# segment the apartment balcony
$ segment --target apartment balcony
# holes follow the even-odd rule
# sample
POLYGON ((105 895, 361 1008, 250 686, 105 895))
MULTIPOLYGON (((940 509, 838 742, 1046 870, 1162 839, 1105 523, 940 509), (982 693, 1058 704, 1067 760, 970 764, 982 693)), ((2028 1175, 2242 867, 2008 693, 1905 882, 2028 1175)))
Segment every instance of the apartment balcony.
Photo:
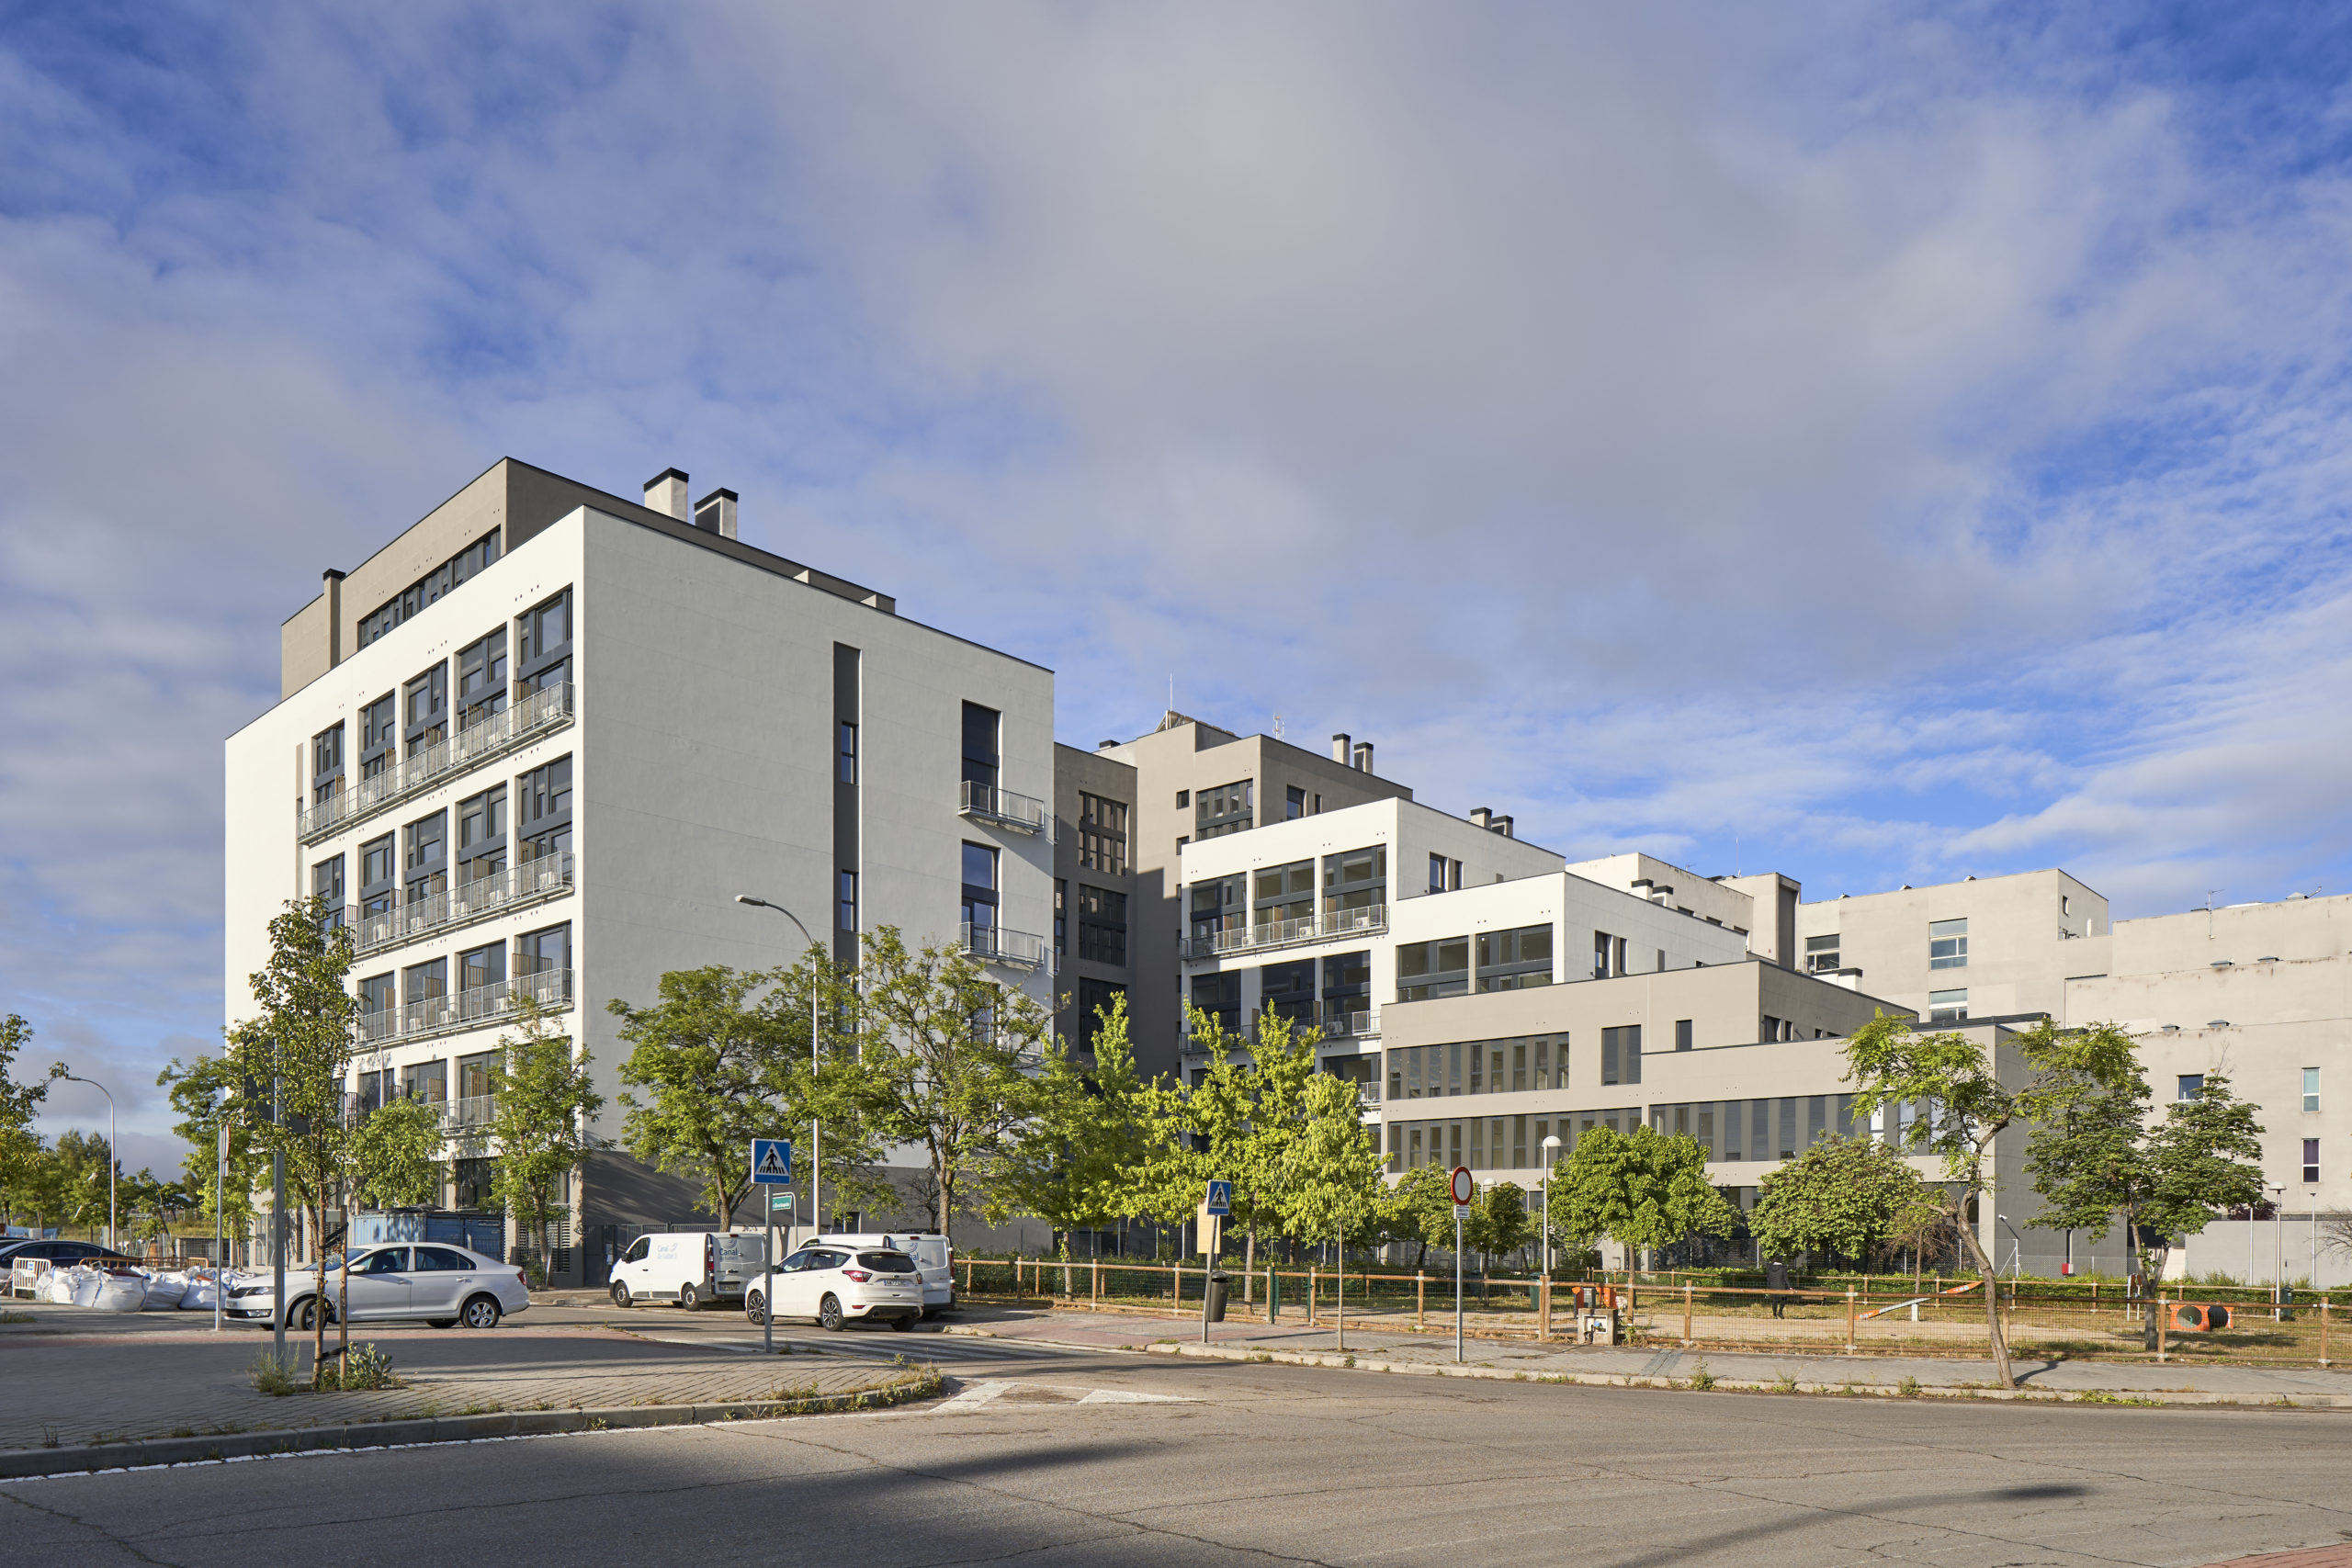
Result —
POLYGON ((494 1119, 497 1100, 497 1095, 460 1097, 443 1103, 442 1119, 445 1133, 454 1137, 478 1137, 484 1134, 494 1119))
POLYGON ((997 787, 966 781, 960 784, 958 816, 1023 833, 1035 834, 1045 831, 1050 816, 1044 801, 997 787))
POLYGON ((1233 928, 1180 941, 1180 956, 1186 961, 1198 961, 1247 953, 1314 943, 1385 931, 1387 924, 1385 904, 1302 918, 1233 928))
POLYGON ((439 743, 373 776, 350 781, 345 788, 300 814, 299 837, 310 844, 388 809, 488 759, 512 751, 571 723, 573 716, 573 686, 568 682, 531 694, 460 729, 439 743))
POLYGON ((537 905, 571 893, 574 882, 573 857, 569 852, 526 862, 491 875, 467 881, 422 898, 403 901, 386 911, 352 917, 356 953, 360 955, 537 905))
POLYGON ((1327 1003, 1317 1018, 1325 1039, 1376 1039, 1380 1036, 1379 1008, 1357 1003, 1327 1003))
POLYGON ((550 1010, 567 1010, 571 1006, 573 971, 562 968, 410 1001, 398 1008, 361 1015, 360 1038, 363 1043, 419 1039, 510 1021, 519 1015, 521 1000, 527 997, 550 1010), (397 1018, 397 1027, 384 1027, 397 1018))
POLYGON ((1046 937, 999 926, 980 926, 966 921, 959 926, 959 943, 968 953, 985 963, 1033 970, 1046 964, 1049 949, 1046 937))

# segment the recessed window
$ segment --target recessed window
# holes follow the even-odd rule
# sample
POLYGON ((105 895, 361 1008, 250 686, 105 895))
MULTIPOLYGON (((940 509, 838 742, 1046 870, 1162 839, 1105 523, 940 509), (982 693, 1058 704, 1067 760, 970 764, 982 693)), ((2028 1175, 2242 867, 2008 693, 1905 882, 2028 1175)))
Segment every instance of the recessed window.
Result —
POLYGON ((1398 967, 1399 1000, 1409 1001, 1464 995, 1469 988, 1469 938, 1463 937, 1399 944, 1395 949, 1398 967))
POLYGON ((837 899, 837 926, 843 932, 855 932, 858 929, 858 907, 857 874, 854 871, 843 870, 838 873, 837 899))
POLYGON ((2321 1140, 2314 1138, 2301 1139, 2301 1181, 2306 1184, 2317 1184, 2321 1179, 2321 1140))
POLYGON ((1487 992, 1545 986, 1553 982, 1555 929, 1547 924, 1482 933, 1477 937, 1477 990, 1487 992))
POLYGON ((1593 937, 1591 975, 1593 978, 1621 976, 1626 974, 1627 939, 1595 931, 1593 937))
POLYGON ((1125 875, 1128 870, 1128 805, 1123 802, 1081 791, 1080 797, 1080 861, 1081 867, 1112 875, 1125 875))
POLYGON ((2204 1075, 2178 1075, 2177 1081, 2177 1099, 2183 1101, 2195 1100, 2201 1097, 2204 1075))
POLYGON ((568 589, 530 610, 517 619, 516 677, 517 692, 535 692, 558 686, 568 681, 572 634, 568 589))
POLYGON ((1693 1049, 1693 1020, 1677 1020, 1675 1026, 1675 1049, 1679 1052, 1687 1052, 1693 1049))
POLYGON ((1287 819, 1296 819, 1306 816, 1306 790, 1297 786, 1290 786, 1286 792, 1285 815, 1287 819))
POLYGON ((1080 883, 1078 889, 1080 925, 1080 957, 1094 962, 1123 966, 1127 963, 1127 895, 1080 883))
POLYGON ((1963 988, 1932 991, 1929 996, 1929 1022, 1934 1023, 1963 1023, 1967 1018, 1967 990, 1963 988))
POLYGON ((1245 779, 1198 792, 1194 799, 1195 838, 1204 840, 1248 829, 1254 824, 1254 781, 1245 779))
POLYGON ((1968 962, 1968 921, 1963 919, 1930 922, 1930 969, 1938 970, 1965 967, 1968 962))
POLYGON ((844 721, 838 725, 838 760, 837 781, 842 784, 855 785, 858 782, 858 727, 854 723, 844 721))
POLYGON ((997 711, 968 701, 962 704, 961 733, 962 775, 963 782, 993 789, 999 783, 1001 757, 1001 714, 997 711))
POLYGON ((1604 1085, 1641 1083, 1641 1025, 1603 1028, 1601 1052, 1601 1080, 1604 1085))
POLYGON ((459 988, 465 990, 475 990, 503 983, 505 977, 505 953, 503 945, 492 943, 480 948, 461 953, 459 956, 459 988))
POLYGON ((1808 937, 1805 941, 1806 971, 1813 973, 1835 971, 1840 966, 1840 936, 1838 932, 1826 935, 1808 937))
POLYGON ((989 846, 966 842, 961 847, 962 920, 967 925, 980 931, 994 929, 998 902, 998 851, 989 846))
POLYGON ((503 626, 461 650, 458 657, 459 684, 458 704, 460 728, 469 727, 505 708, 508 697, 507 633, 503 626))
POLYGON ((2321 1108, 2321 1068, 2315 1067, 2304 1067, 2301 1071, 2301 1110, 2306 1112, 2317 1112, 2321 1108))

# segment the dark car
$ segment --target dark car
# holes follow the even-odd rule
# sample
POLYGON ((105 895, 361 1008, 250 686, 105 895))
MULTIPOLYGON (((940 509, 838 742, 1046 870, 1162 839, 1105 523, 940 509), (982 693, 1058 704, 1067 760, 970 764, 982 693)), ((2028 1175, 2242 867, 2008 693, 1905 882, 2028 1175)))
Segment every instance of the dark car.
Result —
POLYGON ((0 1242, 0 1270, 5 1270, 20 1258, 37 1258, 48 1260, 55 1267, 67 1267, 88 1262, 105 1262, 120 1265, 136 1265, 139 1260, 112 1251, 102 1244, 62 1239, 21 1239, 0 1242))

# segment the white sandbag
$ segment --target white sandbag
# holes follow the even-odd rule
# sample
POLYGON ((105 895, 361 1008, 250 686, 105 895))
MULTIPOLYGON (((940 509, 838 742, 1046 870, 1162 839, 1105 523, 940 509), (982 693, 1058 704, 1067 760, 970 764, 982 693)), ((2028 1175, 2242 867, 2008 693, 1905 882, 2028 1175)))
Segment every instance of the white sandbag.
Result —
POLYGON ((35 1282, 35 1301, 46 1304, 70 1304, 71 1300, 68 1272, 52 1269, 38 1276, 35 1282))
POLYGON ((189 1283, 189 1278, 184 1274, 160 1273, 149 1278, 141 1310, 175 1310, 183 1299, 189 1283))
POLYGON ((209 1312, 220 1299, 219 1287, 210 1275, 194 1274, 187 1279, 185 1291, 177 1304, 180 1310, 198 1310, 209 1312))
POLYGON ((122 1313, 137 1313, 143 1306, 150 1281, 135 1274, 118 1275, 109 1273, 103 1275, 93 1304, 97 1310, 122 1313))
POLYGON ((95 1306, 107 1278, 101 1271, 85 1268, 76 1268, 72 1275, 70 1304, 85 1307, 95 1306))

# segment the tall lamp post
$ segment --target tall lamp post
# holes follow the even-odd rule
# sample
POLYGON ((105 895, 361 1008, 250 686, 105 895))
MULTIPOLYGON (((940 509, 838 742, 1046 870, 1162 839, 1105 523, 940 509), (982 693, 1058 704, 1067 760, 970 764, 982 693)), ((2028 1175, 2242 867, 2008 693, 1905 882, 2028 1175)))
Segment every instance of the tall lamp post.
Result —
POLYGON ((1542 1143, 1544 1163, 1543 1202, 1543 1231, 1541 1253, 1543 1263, 1543 1321, 1539 1329, 1547 1339, 1550 1332, 1550 1309, 1552 1277, 1551 1234, 1549 1224, 1549 1193, 1558 1150, 1563 1145, 1557 1134, 1547 1134, 1542 1143))
MULTIPOLYGON (((810 1008, 812 1082, 811 1133, 808 1183, 810 1188, 809 1224, 813 1231, 821 1231, 819 1183, 820 1179, 820 1126, 815 1112, 816 1076, 820 1067, 820 989, 816 966, 812 959, 810 1008)), ((795 924, 812 951, 818 946, 805 924, 786 907, 760 897, 740 894, 735 897, 738 903, 780 913, 795 924)), ((773 1294, 771 1291, 768 1314, 773 1317, 773 1294)))
POLYGON ((115 1104, 109 1091, 96 1081, 69 1073, 61 1062, 53 1066, 50 1076, 53 1079, 81 1082, 98 1089, 107 1098, 109 1110, 107 1147, 108 1153, 109 1214, 107 1231, 107 1248, 110 1253, 118 1251, 117 1224, 116 1175, 119 1161, 116 1139, 116 1123, 115 1104))

